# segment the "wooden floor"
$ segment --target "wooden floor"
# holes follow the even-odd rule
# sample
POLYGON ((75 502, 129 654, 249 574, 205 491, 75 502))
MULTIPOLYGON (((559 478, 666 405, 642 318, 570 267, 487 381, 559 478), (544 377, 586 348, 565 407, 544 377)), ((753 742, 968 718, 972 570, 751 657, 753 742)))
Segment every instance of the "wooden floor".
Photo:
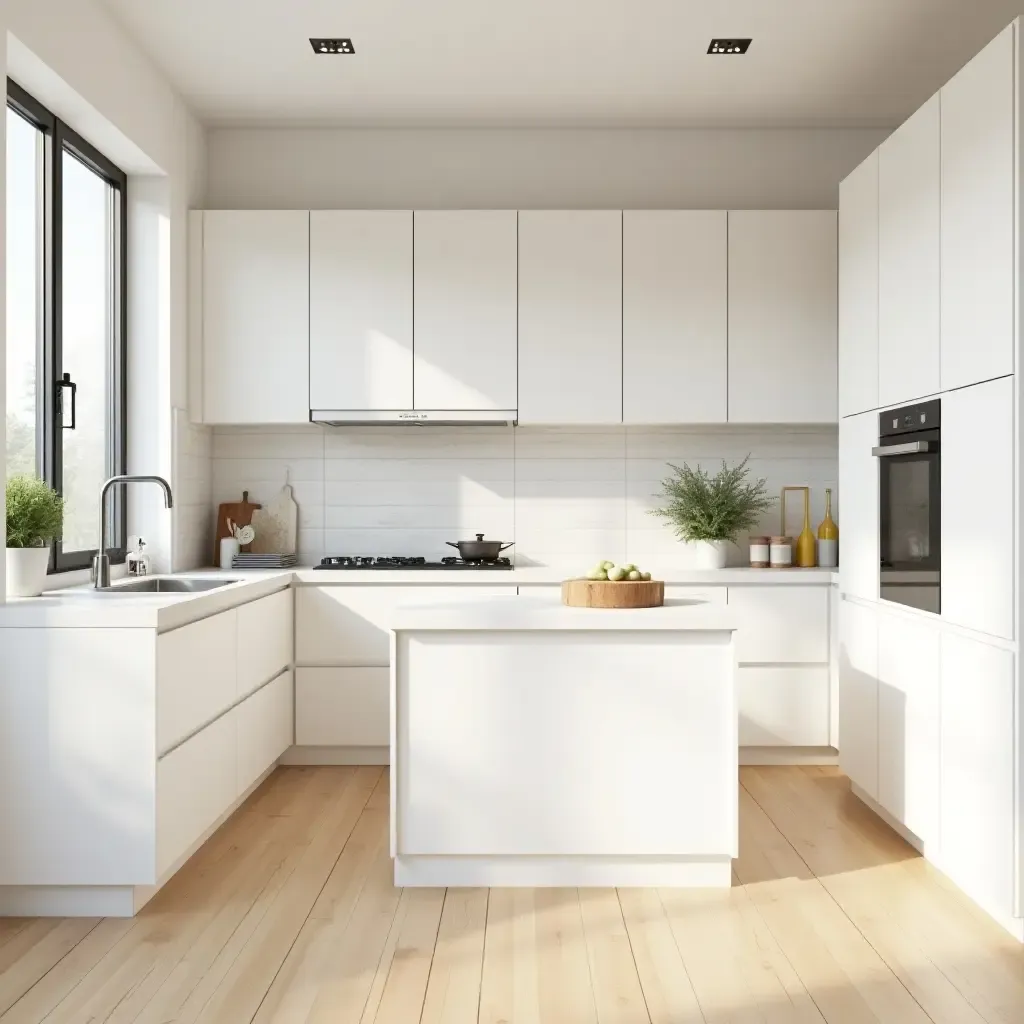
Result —
POLYGON ((0 920, 0 1023, 57 1022, 374 1022, 402 1024, 642 1022, 657 1024, 924 1022, 1024 1022, 1024 952, 850 795, 846 780, 830 768, 744 768, 741 777, 741 850, 731 890, 395 890, 387 846, 387 776, 380 768, 294 768, 278 770, 135 920, 0 920))

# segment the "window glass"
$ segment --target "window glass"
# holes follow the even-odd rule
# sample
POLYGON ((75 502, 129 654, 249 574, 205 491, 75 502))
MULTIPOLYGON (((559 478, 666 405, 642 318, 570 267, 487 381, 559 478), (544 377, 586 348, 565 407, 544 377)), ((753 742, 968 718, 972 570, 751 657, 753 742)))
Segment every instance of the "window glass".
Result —
POLYGON ((8 107, 6 114, 6 337, 6 471, 8 477, 18 474, 39 474, 42 470, 42 432, 38 391, 42 376, 40 361, 43 320, 42 291, 42 246, 41 241, 43 201, 42 180, 43 133, 8 107))
MULTIPOLYGON (((76 384, 75 429, 61 430, 63 483, 66 505, 63 547, 65 551, 91 550, 99 546, 98 494, 110 471, 109 459, 113 444, 111 415, 112 353, 115 345, 114 306, 113 188, 69 152, 62 153, 62 270, 61 281, 62 369, 76 384)), ((70 395, 65 393, 64 403, 70 402, 70 395)), ((70 415, 65 409, 65 423, 70 415)))

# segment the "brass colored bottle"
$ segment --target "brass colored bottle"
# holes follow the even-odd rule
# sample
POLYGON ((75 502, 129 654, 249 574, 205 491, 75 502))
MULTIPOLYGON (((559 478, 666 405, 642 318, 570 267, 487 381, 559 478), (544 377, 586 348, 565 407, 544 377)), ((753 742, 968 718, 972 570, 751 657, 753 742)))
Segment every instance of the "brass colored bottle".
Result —
POLYGON ((826 488, 825 492, 826 498, 825 517, 818 528, 818 563, 821 567, 832 568, 838 566, 838 548, 839 530, 831 514, 831 488, 826 488))

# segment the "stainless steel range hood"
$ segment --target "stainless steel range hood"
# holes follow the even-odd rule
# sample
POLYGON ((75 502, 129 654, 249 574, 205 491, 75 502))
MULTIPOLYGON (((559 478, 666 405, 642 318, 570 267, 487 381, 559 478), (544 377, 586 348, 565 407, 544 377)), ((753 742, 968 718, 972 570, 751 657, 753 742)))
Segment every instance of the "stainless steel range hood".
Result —
POLYGON ((311 422, 334 426, 378 426, 401 425, 439 426, 497 426, 514 425, 517 421, 517 410, 317 410, 310 411, 311 422))

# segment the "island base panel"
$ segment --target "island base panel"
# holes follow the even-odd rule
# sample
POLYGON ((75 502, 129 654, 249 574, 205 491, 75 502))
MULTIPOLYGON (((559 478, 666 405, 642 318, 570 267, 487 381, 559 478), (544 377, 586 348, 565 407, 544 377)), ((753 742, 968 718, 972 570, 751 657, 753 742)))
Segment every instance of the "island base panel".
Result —
POLYGON ((394 881, 398 887, 621 887, 727 888, 732 885, 732 860, 730 856, 665 858, 559 857, 448 857, 398 856, 395 860, 394 881))

